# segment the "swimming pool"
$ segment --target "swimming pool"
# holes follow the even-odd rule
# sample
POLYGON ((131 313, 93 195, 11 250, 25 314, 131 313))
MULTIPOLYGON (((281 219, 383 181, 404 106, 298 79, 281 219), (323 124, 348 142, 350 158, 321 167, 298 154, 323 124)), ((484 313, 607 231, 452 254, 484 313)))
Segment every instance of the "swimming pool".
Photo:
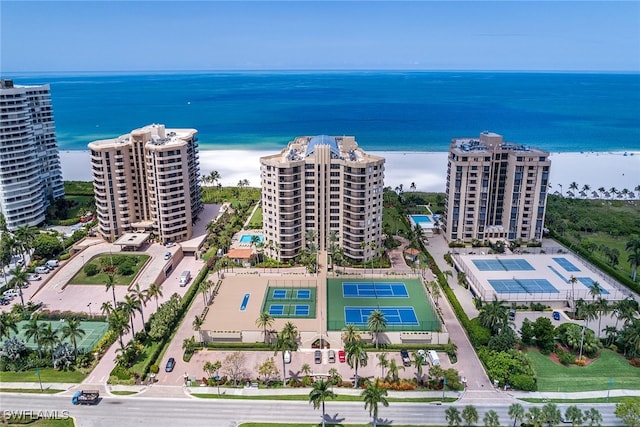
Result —
POLYGON ((417 223, 431 223, 431 219, 426 215, 410 215, 410 216, 416 224, 417 223))
POLYGON ((264 238, 262 235, 245 234, 241 236, 239 242, 242 243, 251 243, 253 235, 258 237, 258 243, 262 243, 264 238))

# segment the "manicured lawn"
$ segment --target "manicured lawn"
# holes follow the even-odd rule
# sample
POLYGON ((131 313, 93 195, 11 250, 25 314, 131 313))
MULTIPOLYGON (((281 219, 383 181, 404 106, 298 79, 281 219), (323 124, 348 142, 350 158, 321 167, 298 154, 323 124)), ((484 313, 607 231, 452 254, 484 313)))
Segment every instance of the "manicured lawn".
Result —
POLYGON ((50 427, 75 427, 75 423, 72 418, 62 419, 37 419, 32 421, 30 418, 24 419, 16 419, 12 417, 7 420, 9 426, 23 426, 50 427))
MULTIPOLYGON (((61 371, 51 368, 41 368, 40 373, 41 381, 44 383, 58 382, 56 383, 79 383, 83 381, 87 374, 80 371, 61 371)), ((18 372, 0 372, 0 382, 21 382, 38 383, 38 378, 35 369, 18 372)))
MULTIPOLYGON (((308 394, 293 395, 269 395, 247 396, 228 394, 215 394, 194 393, 190 394, 195 397, 207 399, 253 400, 275 400, 298 401, 308 401, 309 397, 308 394)), ((415 397, 399 398, 387 397, 388 402, 414 402, 418 403, 441 402, 442 398, 419 398, 415 397)), ((335 399, 328 399, 327 403, 334 401, 340 401, 344 402, 349 401, 362 401, 362 397, 358 395, 345 395, 337 394, 340 389, 335 389, 337 396, 335 399)), ((445 402, 452 402, 457 399, 447 398, 446 397, 445 402)), ((221 387, 221 393, 225 391, 225 389, 221 387)))
POLYGON ((90 209, 89 207, 94 205, 94 200, 93 196, 73 195, 68 195, 64 197, 69 201, 73 201, 77 203, 74 207, 70 208, 68 217, 71 218, 79 217, 85 213, 90 209))
POLYGON ((567 403, 571 404, 586 403, 616 403, 620 402, 625 399, 629 399, 629 396, 622 396, 618 397, 609 397, 608 402, 606 397, 596 398, 570 399, 559 399, 537 398, 524 398, 518 399, 530 403, 567 403))
POLYGON ((610 379, 614 380, 611 389, 640 389, 640 368, 636 368, 630 365, 626 359, 609 350, 603 350, 599 358, 583 368, 575 365, 565 366, 554 362, 547 356, 542 355, 537 351, 531 350, 526 353, 532 361, 537 377, 538 391, 546 392, 578 392, 583 391, 606 390, 610 387, 610 379))
POLYGON ((136 394, 139 392, 133 391, 112 391, 109 393, 116 395, 120 395, 124 396, 136 394))
POLYGON ((146 344, 141 353, 137 358, 136 361, 129 370, 132 372, 142 375, 144 368, 148 362, 148 358, 150 358, 161 344, 161 342, 153 342, 146 344))
POLYGON ((94 196, 93 184, 92 182, 76 181, 64 181, 64 189, 66 195, 84 195, 92 197, 94 196))
POLYGON ((262 219, 263 221, 262 208, 258 207, 249 221, 248 226, 249 229, 258 229, 262 228, 262 219))
MULTIPOLYGON (((116 284, 129 286, 134 278, 150 258, 150 255, 140 254, 126 254, 118 253, 117 256, 130 258, 134 260, 133 267, 133 274, 124 276, 119 274, 115 274, 116 284)), ((107 273, 101 272, 93 276, 87 276, 82 268, 72 279, 71 279, 70 284, 91 284, 102 285, 104 286, 107 280, 107 273)), ((103 264, 103 260, 109 260, 111 256, 115 257, 117 255, 104 254, 95 257, 87 261, 87 265, 89 262, 101 267, 103 264)))
POLYGON ((22 393, 45 394, 54 394, 66 391, 65 390, 59 389, 50 389, 43 386, 42 392, 39 388, 35 389, 10 388, 0 388, 0 393, 4 392, 5 393, 22 393))
MULTIPOLYGON (((300 423, 293 424, 271 423, 243 423, 238 426, 243 427, 306 427, 319 427, 323 425, 321 423, 315 424, 314 423, 308 424, 298 424, 300 423)), ((325 426, 332 427, 370 427, 372 424, 353 424, 331 423, 326 423, 325 426)), ((400 427, 411 427, 411 425, 395 425, 393 426, 400 427)))

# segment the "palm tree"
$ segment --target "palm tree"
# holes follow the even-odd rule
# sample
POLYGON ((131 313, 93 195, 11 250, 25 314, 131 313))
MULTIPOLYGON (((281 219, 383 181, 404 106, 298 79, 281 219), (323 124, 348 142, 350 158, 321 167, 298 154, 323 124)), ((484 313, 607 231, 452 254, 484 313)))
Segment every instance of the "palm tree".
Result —
POLYGON ((484 304, 480 310, 478 318, 481 324, 491 330, 492 334, 496 334, 499 330, 507 324, 508 320, 508 307, 505 301, 497 299, 499 298, 494 293, 494 298, 492 302, 484 304))
POLYGON ((202 337, 201 329, 204 323, 204 317, 203 317, 196 315, 194 318, 192 325, 195 331, 198 332, 199 338, 199 340, 202 346, 204 346, 204 343, 202 337))
POLYGON ((402 365, 398 365, 395 358, 392 358, 389 362, 388 371, 387 375, 391 380, 393 382, 397 382, 399 379, 399 371, 400 369, 405 370, 405 367, 402 365))
POLYGON ((322 426, 325 427, 325 403, 326 399, 334 399, 336 396, 330 388, 330 382, 323 380, 313 382, 313 387, 309 394, 309 402, 313 403, 314 409, 322 408, 322 426))
MULTIPOLYGON (((637 278, 637 274, 638 266, 640 266, 640 250, 635 250, 628 254, 627 260, 631 266, 632 272, 632 280, 635 282, 637 278)), ((628 244, 631 243, 630 241, 628 244)))
POLYGON ((386 397, 388 393, 386 389, 376 380, 375 382, 367 381, 366 386, 361 395, 365 403, 365 409, 369 409, 369 412, 373 419, 373 427, 376 427, 379 408, 379 403, 388 408, 389 403, 386 397))
POLYGON ((529 423, 529 424, 533 424, 536 427, 541 427, 544 419, 543 417, 542 410, 538 407, 533 407, 529 408, 529 409, 526 416, 529 423))
POLYGON ((221 177, 218 171, 213 170, 213 171, 210 172, 207 178, 209 182, 215 185, 216 182, 219 181, 221 177))
POLYGON ((282 355, 283 375, 283 386, 287 387, 286 386, 286 373, 285 356, 285 352, 288 351, 292 352, 297 349, 297 345, 294 339, 289 336, 289 334, 285 334, 284 328, 277 336, 276 341, 274 344, 274 356, 280 351, 282 355))
POLYGON ((382 372, 381 373, 381 378, 384 378, 384 373, 385 369, 389 366, 389 361, 387 358, 387 353, 384 352, 377 355, 378 361, 378 362, 377 366, 381 367, 382 372))
POLYGON ((584 418, 582 411, 576 405, 572 405, 567 408, 565 412, 565 419, 571 422, 572 427, 581 426, 583 422, 584 418))
POLYGON ((37 236, 38 232, 37 228, 33 226, 28 225, 24 225, 17 228, 13 234, 17 245, 17 247, 21 254, 23 259, 26 263, 26 255, 31 249, 36 236, 37 236))
POLYGON ((551 403, 548 403, 543 406, 542 411, 542 417, 549 427, 557 425, 561 422, 562 418, 561 412, 555 404, 551 403))
POLYGON ((74 352, 77 358, 78 353, 77 346, 77 339, 82 337, 87 333, 81 327, 81 322, 75 318, 71 318, 66 320, 65 324, 61 328, 62 339, 69 338, 74 347, 74 352))
POLYGON ((597 409, 593 408, 591 408, 585 412, 584 417, 585 422, 588 422, 588 426, 600 426, 603 420, 603 418, 601 414, 597 409))
POLYGON ((39 356, 42 357, 41 344, 41 336, 45 327, 45 323, 38 322, 38 317, 36 313, 27 324, 23 326, 24 335, 27 340, 33 340, 37 347, 39 356))
POLYGON ((514 422, 513 427, 515 427, 518 421, 520 421, 524 420, 525 416, 525 411, 524 407, 520 404, 518 403, 514 403, 509 406, 508 413, 509 417, 514 420, 514 422))
POLYGON ((598 321, 599 319, 598 328, 596 334, 600 338, 601 326, 602 315, 607 314, 611 311, 611 308, 607 299, 601 297, 595 302, 596 309, 598 313, 598 321))
POLYGON ((40 341, 43 346, 50 348, 50 352, 52 355, 54 347, 59 343, 57 332, 52 329, 52 324, 48 323, 46 327, 41 330, 40 335, 40 341))
POLYGON ((113 274, 108 274, 106 279, 105 280, 106 289, 107 293, 111 288, 113 295, 114 308, 115 306, 116 308, 117 304, 115 293, 115 288, 117 284, 115 277, 113 274))
POLYGON ((354 383, 356 388, 358 385, 358 366, 366 367, 368 362, 368 357, 362 341, 355 341, 345 345, 346 360, 350 368, 354 369, 354 383))
POLYGON ((297 328, 292 322, 288 321, 290 322, 286 322, 281 332, 282 335, 286 338, 291 340, 295 343, 298 343, 299 333, 297 328))
POLYGON ((575 300, 574 285, 578 283, 578 279, 573 275, 571 275, 568 281, 571 284, 572 290, 571 296, 572 300, 573 317, 575 320, 576 313, 575 300))
POLYGON ((146 291, 141 290, 139 283, 136 283, 133 288, 131 292, 133 294, 134 298, 138 300, 140 304, 138 306, 138 310, 141 315, 143 325, 143 329, 146 322, 144 316, 143 309, 146 308, 146 304, 149 300, 149 298, 146 291))
POLYGON ((258 327, 263 329, 264 339, 264 343, 268 342, 267 341, 267 329, 270 328, 275 320, 268 312, 262 312, 258 318, 255 323, 258 327))
POLYGON ((147 296, 150 300, 150 298, 154 298, 156 302, 156 309, 158 309, 158 299, 163 296, 162 290, 160 285, 156 283, 152 283, 149 287, 147 291, 147 296))
POLYGON ((488 410, 483 418, 483 422, 485 427, 500 427, 500 424, 499 417, 496 411, 492 410, 488 410))
POLYGON ((127 314, 131 323, 131 327, 132 335, 135 336, 135 332, 134 325, 133 321, 136 315, 135 313, 139 310, 141 303, 134 295, 129 294, 124 296, 124 300, 121 304, 121 306, 126 314, 127 314))
POLYGON ((372 311, 369 316, 367 321, 368 329, 374 334, 375 340, 375 348, 378 349, 379 341, 379 336, 380 332, 386 331, 387 321, 383 313, 378 309, 372 311))
POLYGON ((413 365, 416 369, 416 375, 418 383, 418 384, 422 384, 423 369, 422 366, 423 359, 422 355, 418 354, 416 350, 412 354, 413 358, 412 363, 413 361, 413 365))
POLYGON ((110 329, 111 329, 119 335, 119 339, 121 350, 124 350, 123 334, 129 332, 130 328, 128 318, 128 316, 119 308, 113 310, 109 316, 108 321, 110 329))
POLYGON ((26 270, 23 270, 21 266, 17 265, 14 269, 9 272, 13 276, 9 282, 9 285, 15 288, 18 292, 20 296, 21 302, 22 307, 24 307, 24 295, 23 297, 22 287, 28 284, 27 274, 26 270))
POLYGON ((110 301, 106 301, 104 302, 103 302, 100 309, 103 315, 108 316, 110 315, 114 308, 111 302, 110 301))
POLYGON ((445 414, 445 418, 448 424, 448 426, 452 426, 459 427, 462 421, 459 410, 456 408, 452 406, 451 406, 446 409, 445 414))
POLYGON ((475 423, 478 422, 479 418, 478 412, 474 405, 468 405, 463 408, 461 415, 463 419, 467 424, 467 426, 470 426, 475 423))
POLYGON ((600 284, 596 281, 594 281, 590 286, 588 291, 593 301, 594 299, 602 294, 602 288, 600 284))
POLYGON ((342 330, 342 339, 345 345, 345 346, 350 343, 360 340, 360 331, 356 325, 350 323, 345 326, 342 330))
POLYGON ((18 333, 17 322, 15 317, 12 313, 6 312, 2 312, 0 315, 0 339, 5 338, 9 338, 12 332, 16 335, 18 333))

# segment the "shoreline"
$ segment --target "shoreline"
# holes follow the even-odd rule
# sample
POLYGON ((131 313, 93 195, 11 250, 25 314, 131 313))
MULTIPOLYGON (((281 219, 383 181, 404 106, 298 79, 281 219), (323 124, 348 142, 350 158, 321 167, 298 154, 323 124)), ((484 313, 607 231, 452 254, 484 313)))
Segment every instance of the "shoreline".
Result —
MULTIPOLYGON (((565 195, 573 181, 579 186, 576 196, 586 184, 591 187, 588 196, 602 186, 608 191, 613 186, 618 190, 626 189, 632 192, 640 183, 640 152, 551 152, 550 195, 561 189, 565 195)), ((394 188, 402 184, 406 192, 414 182, 417 191, 434 192, 444 192, 446 183, 447 161, 448 152, 368 151, 369 154, 385 157, 385 186, 394 188)), ((207 175, 215 169, 220 173, 222 186, 236 186, 239 180, 248 179, 251 187, 258 187, 260 182, 259 157, 275 154, 277 150, 200 150, 200 175, 207 175)), ((92 181, 88 150, 67 150, 59 151, 64 181, 92 181)), ((640 194, 636 193, 636 198, 640 198, 640 194)))

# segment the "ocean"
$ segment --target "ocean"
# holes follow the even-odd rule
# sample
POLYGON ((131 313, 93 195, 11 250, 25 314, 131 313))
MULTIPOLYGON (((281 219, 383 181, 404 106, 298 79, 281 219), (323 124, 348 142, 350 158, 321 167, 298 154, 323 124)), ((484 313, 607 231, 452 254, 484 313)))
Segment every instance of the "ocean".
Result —
POLYGON ((640 74, 465 72, 382 72, 221 72, 73 74, 5 74, 2 78, 13 78, 16 84, 50 83, 59 150, 86 150, 88 143, 96 139, 113 138, 150 123, 163 123, 168 127, 186 127, 199 130, 200 150, 219 149, 279 150, 297 135, 354 135, 360 146, 368 151, 445 152, 452 137, 475 137, 485 130, 502 134, 506 140, 555 152, 583 152, 640 151, 640 74))

